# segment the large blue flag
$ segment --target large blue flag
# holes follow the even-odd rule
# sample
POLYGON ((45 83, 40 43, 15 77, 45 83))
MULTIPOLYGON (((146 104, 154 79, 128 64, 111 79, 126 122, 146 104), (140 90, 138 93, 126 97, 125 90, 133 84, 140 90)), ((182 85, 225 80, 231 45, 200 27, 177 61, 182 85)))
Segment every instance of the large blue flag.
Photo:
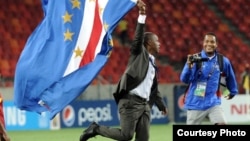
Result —
POLYGON ((33 32, 30 36, 18 61, 16 68, 14 84, 14 101, 17 107, 23 110, 31 111, 39 113, 46 111, 50 111, 51 115, 51 119, 67 105, 81 94, 91 83, 106 63, 112 50, 112 39, 111 34, 118 23, 127 13, 131 9, 135 6, 137 0, 42 0, 42 2, 44 13, 44 17, 42 21, 33 32))

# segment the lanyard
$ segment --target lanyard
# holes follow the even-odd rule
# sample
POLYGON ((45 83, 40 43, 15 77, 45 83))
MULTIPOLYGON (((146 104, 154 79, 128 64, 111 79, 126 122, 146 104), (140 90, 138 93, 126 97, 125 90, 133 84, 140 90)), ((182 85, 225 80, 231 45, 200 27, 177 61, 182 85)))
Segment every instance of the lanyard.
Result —
MULTIPOLYGON (((212 75, 213 74, 217 64, 216 65, 216 61, 215 61, 212 68, 209 73, 207 78, 207 82, 212 75)), ((198 79, 200 79, 201 73, 202 71, 203 61, 202 64, 198 74, 198 79)))

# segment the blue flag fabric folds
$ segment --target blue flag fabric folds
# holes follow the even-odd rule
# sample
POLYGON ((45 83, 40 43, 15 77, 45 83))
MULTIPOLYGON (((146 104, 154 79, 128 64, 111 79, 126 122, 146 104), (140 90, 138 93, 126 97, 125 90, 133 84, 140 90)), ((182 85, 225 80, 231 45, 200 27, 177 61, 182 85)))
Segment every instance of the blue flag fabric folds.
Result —
POLYGON ((21 54, 16 66, 14 85, 14 103, 20 109, 39 113, 47 111, 51 113, 51 119, 67 105, 81 94, 89 85, 106 63, 112 50, 112 39, 111 34, 114 29, 123 16, 132 8, 136 5, 137 0, 42 0, 42 4, 44 12, 44 18, 30 36, 21 54))

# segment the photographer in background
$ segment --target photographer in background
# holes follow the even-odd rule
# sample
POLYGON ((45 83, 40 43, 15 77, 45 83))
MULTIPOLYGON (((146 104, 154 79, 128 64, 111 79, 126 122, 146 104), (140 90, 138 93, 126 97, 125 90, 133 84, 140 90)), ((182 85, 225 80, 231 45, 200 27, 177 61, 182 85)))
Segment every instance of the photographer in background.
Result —
POLYGON ((223 55, 223 72, 221 75, 220 67, 218 61, 218 52, 216 51, 217 47, 217 39, 215 33, 206 33, 203 42, 203 49, 200 54, 200 58, 199 59, 198 54, 194 55, 188 55, 186 64, 185 65, 180 76, 180 80, 185 83, 189 85, 186 92, 184 100, 184 107, 187 111, 187 117, 186 124, 190 125, 197 124, 201 124, 205 118, 209 118, 211 123, 217 125, 225 125, 226 123, 223 110, 221 106, 221 94, 219 90, 220 80, 222 76, 225 78, 225 84, 230 93, 230 94, 225 97, 227 99, 232 99, 238 92, 237 82, 233 68, 228 58, 223 55), (201 63, 200 68, 198 63, 201 63))
POLYGON ((244 72, 241 74, 241 86, 244 90, 245 95, 246 94, 249 94, 250 92, 250 68, 249 64, 246 64, 244 72))

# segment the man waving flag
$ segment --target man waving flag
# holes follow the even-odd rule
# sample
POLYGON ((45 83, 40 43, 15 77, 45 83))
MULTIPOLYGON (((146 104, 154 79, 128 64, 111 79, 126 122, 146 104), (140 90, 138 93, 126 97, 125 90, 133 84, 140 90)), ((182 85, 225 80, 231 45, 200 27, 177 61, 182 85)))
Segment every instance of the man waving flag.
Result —
POLYGON ((82 93, 89 85, 106 63, 112 50, 112 41, 111 34, 118 23, 129 10, 135 6, 137 0, 42 0, 42 2, 44 13, 44 18, 30 36, 25 46, 17 63, 15 75, 14 88, 14 101, 17 107, 23 110, 31 111, 39 113, 46 111, 50 111, 51 115, 51 119, 67 105, 82 93))

